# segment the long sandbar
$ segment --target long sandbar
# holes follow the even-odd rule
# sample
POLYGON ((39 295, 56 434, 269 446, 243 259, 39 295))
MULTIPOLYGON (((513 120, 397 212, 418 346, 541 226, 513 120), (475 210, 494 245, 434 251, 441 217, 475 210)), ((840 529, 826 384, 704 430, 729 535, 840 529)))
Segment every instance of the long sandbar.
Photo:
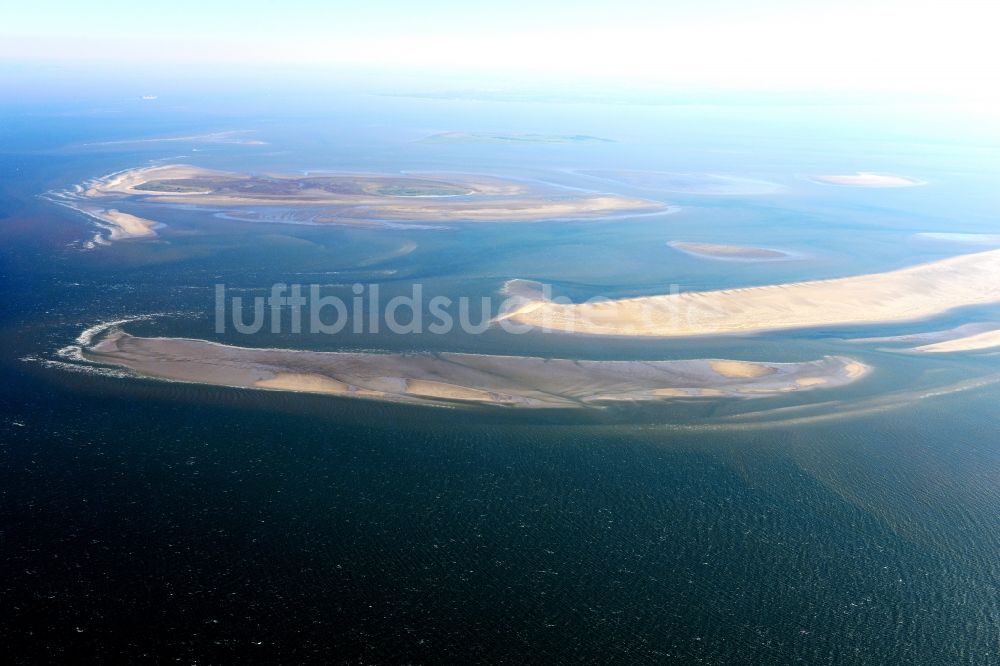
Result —
POLYGON ((941 341, 916 347, 909 351, 917 353, 945 353, 986 350, 1000 347, 1000 329, 994 329, 974 334, 941 341))
POLYGON ((301 392, 421 404, 479 404, 523 408, 576 408, 624 402, 656 402, 680 398, 758 397, 841 386, 854 382, 867 374, 869 367, 849 357, 831 356, 803 363, 770 363, 713 359, 657 361, 603 361, 445 353, 390 354, 242 348, 201 340, 178 338, 140 338, 115 329, 82 351, 89 361, 128 368, 143 376, 201 384, 301 392))
POLYGON ((518 300, 501 318, 547 330, 594 335, 667 337, 740 334, 821 327, 912 321, 928 318, 959 307, 1000 302, 1000 249, 958 256, 888 272, 833 279, 704 292, 688 292, 574 304, 545 299, 537 284, 519 280, 509 281, 504 290, 518 300))

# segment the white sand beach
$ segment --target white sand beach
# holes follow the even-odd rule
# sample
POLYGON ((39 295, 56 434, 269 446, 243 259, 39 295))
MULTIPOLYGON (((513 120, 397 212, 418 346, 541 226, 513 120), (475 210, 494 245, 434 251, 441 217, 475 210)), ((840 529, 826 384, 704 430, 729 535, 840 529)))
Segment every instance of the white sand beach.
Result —
POLYGON ((545 330, 592 335, 674 337, 712 335, 742 335, 770 331, 919 320, 965 306, 1000 302, 1000 249, 958 256, 894 271, 823 280, 703 292, 686 292, 575 304, 546 300, 535 283, 516 280, 506 283, 505 292, 516 297, 518 305, 500 317, 545 330))

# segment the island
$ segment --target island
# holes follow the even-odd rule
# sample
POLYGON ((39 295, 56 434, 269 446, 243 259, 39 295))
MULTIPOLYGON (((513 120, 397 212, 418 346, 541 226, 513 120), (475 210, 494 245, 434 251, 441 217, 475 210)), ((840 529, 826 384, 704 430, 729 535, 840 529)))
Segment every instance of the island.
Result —
POLYGON ((52 200, 93 216, 96 211, 131 207, 138 213, 169 205, 200 208, 215 215, 247 221, 317 224, 339 224, 497 222, 529 222, 600 219, 672 211, 676 209, 661 202, 482 175, 464 174, 345 174, 266 175, 215 171, 189 165, 170 165, 127 170, 93 180, 69 190, 49 194, 52 200))
POLYGON ((420 353, 324 352, 236 347, 198 339, 132 336, 117 328, 109 328, 98 340, 88 340, 81 353, 87 361, 129 369, 141 376, 211 385, 300 392, 409 403, 447 405, 475 404, 520 408, 570 408, 593 407, 624 402, 654 402, 674 399, 749 398, 844 386, 865 376, 870 368, 857 360, 836 355, 802 363, 767 363, 752 361, 708 359, 656 361, 608 361, 448 353, 420 353))

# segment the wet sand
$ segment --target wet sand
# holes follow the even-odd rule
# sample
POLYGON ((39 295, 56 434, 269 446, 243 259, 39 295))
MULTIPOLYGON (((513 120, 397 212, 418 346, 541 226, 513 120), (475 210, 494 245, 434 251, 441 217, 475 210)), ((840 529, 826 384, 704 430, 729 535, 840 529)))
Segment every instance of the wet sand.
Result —
POLYGON ((870 368, 852 358, 833 356, 803 363, 773 363, 712 359, 657 361, 599 361, 446 353, 395 354, 320 352, 235 347, 202 340, 178 338, 139 338, 114 329, 83 350, 83 357, 94 362, 128 368, 143 376, 202 384, 311 393, 402 402, 443 405, 474 404, 527 408, 568 408, 591 407, 625 401, 652 402, 681 398, 746 398, 841 386, 854 382, 867 374, 870 368))
POLYGON ((538 284, 521 280, 508 281, 504 289, 515 305, 499 317, 546 330, 593 335, 665 337, 750 334, 770 331, 922 320, 959 307, 1000 302, 1000 249, 964 255, 893 271, 834 279, 704 292, 687 292, 576 304, 546 300, 538 284))

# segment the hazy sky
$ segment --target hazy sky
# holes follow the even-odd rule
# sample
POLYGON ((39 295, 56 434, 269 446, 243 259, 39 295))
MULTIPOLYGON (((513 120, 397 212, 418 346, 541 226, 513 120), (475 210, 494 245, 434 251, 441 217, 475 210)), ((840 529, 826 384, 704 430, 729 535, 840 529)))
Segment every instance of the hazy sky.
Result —
POLYGON ((120 60, 124 62, 326 64, 416 69, 427 71, 478 70, 489 73, 563 75, 577 79, 621 79, 742 88, 893 90, 996 99, 1000 57, 996 35, 1000 11, 993 2, 956 1, 841 0, 821 3, 779 0, 573 0, 509 0, 480 4, 447 0, 369 0, 365 2, 234 0, 173 0, 168 3, 121 1, 34 0, 7 4, 0 15, 0 60, 120 60))

